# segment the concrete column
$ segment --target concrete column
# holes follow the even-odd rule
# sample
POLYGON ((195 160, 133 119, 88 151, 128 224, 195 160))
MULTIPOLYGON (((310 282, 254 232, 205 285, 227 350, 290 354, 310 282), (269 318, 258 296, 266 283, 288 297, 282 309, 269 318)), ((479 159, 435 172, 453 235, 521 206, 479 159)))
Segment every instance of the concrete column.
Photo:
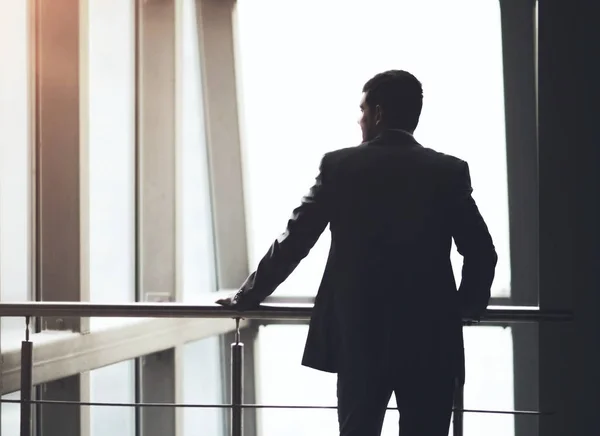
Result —
POLYGON ((539 2, 538 77, 539 103, 540 275, 540 309, 572 309, 575 321, 569 325, 540 325, 540 409, 556 414, 540 418, 540 436, 600 435, 598 412, 600 405, 600 317, 597 312, 600 305, 600 229, 600 131, 598 127, 598 111, 600 66, 595 61, 600 43, 595 3, 584 0, 544 0, 539 2))
MULTIPOLYGON (((86 133, 86 70, 81 66, 86 65, 87 46, 85 42, 85 3, 78 0, 38 0, 35 4, 36 30, 36 129, 36 189, 37 193, 36 216, 36 297, 45 301, 84 301, 88 299, 87 278, 87 223, 85 213, 87 169, 83 164, 87 152, 86 133)), ((55 405, 44 405, 38 408, 38 424, 44 436, 72 434, 89 435, 89 410, 84 408, 55 405)), ((89 400, 89 381, 86 373, 45 384, 38 390, 40 398, 76 401, 89 400)), ((87 333, 90 320, 77 318, 44 318, 38 326, 44 329, 68 329, 87 333)))

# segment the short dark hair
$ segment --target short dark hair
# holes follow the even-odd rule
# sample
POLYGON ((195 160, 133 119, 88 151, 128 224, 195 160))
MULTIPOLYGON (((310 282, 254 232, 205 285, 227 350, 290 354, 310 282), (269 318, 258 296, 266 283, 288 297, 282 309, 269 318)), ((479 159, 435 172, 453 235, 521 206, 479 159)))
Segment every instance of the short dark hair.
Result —
POLYGON ((378 104, 383 110, 384 121, 387 126, 413 131, 418 125, 423 103, 423 94, 422 85, 415 76, 406 71, 400 70, 390 70, 378 74, 366 82, 363 88, 363 92, 367 94, 365 98, 369 107, 373 108, 378 104))

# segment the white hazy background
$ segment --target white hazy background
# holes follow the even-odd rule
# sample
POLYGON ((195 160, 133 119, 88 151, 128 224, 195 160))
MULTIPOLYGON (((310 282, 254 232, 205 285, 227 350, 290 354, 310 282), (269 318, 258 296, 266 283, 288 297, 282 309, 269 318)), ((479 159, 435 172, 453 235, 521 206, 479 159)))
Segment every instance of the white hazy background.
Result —
MULTIPOLYGON (((490 228, 499 256, 493 296, 510 296, 509 236, 501 36, 499 3, 494 0, 376 0, 347 2, 340 0, 238 0, 237 15, 239 68, 245 172, 245 184, 251 269, 255 266, 273 240, 284 228, 291 211, 314 181, 322 155, 331 150, 359 144, 361 137, 357 122, 362 85, 376 73, 389 69, 405 69, 416 75, 424 86, 424 107, 416 138, 424 145, 469 161, 475 198, 490 228)), ((262 328, 259 337, 259 403, 335 405, 335 376, 301 368, 300 363, 307 328, 302 326, 273 326, 262 328)), ((468 379, 465 394, 466 408, 513 409, 512 338, 510 329, 478 327, 465 329, 468 379)), ((260 410, 261 435, 322 436, 337 434, 337 418, 334 411, 260 410)), ((276 293, 315 294, 324 268, 330 237, 326 231, 307 258, 276 293)), ((514 434, 514 419, 510 416, 470 414, 465 417, 465 436, 509 436, 514 434)), ((383 436, 398 434, 397 412, 387 413, 383 436)), ((461 257, 454 252, 453 258, 456 274, 460 278, 461 257)))

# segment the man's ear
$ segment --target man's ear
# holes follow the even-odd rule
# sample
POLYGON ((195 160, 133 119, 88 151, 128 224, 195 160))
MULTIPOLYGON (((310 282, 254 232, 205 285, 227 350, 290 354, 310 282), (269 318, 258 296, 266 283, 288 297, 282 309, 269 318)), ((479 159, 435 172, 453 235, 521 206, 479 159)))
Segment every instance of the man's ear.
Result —
POLYGON ((382 109, 380 105, 376 105, 375 110, 375 125, 379 125, 382 121, 383 117, 383 113, 382 109))

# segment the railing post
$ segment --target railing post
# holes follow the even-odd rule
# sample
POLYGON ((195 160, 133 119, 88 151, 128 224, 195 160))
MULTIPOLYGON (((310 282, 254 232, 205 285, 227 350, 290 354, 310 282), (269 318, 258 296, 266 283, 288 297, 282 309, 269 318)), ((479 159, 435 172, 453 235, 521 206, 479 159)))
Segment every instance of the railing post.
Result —
POLYGON ((236 317, 236 324, 235 341, 231 345, 231 403, 232 407, 231 412, 231 436, 243 436, 243 411, 242 407, 243 399, 243 372, 244 364, 243 357, 244 345, 240 341, 240 331, 239 329, 240 319, 236 317))
POLYGON ((454 401, 453 424, 453 436, 463 436, 463 419, 464 411, 463 413, 464 405, 464 387, 463 383, 459 383, 456 388, 455 393, 454 401))
POLYGON ((20 423, 21 429, 20 436, 31 436, 31 427, 32 421, 31 417, 32 373, 33 358, 32 353, 32 342, 29 341, 29 317, 26 317, 26 340, 22 341, 21 356, 21 386, 20 423))

